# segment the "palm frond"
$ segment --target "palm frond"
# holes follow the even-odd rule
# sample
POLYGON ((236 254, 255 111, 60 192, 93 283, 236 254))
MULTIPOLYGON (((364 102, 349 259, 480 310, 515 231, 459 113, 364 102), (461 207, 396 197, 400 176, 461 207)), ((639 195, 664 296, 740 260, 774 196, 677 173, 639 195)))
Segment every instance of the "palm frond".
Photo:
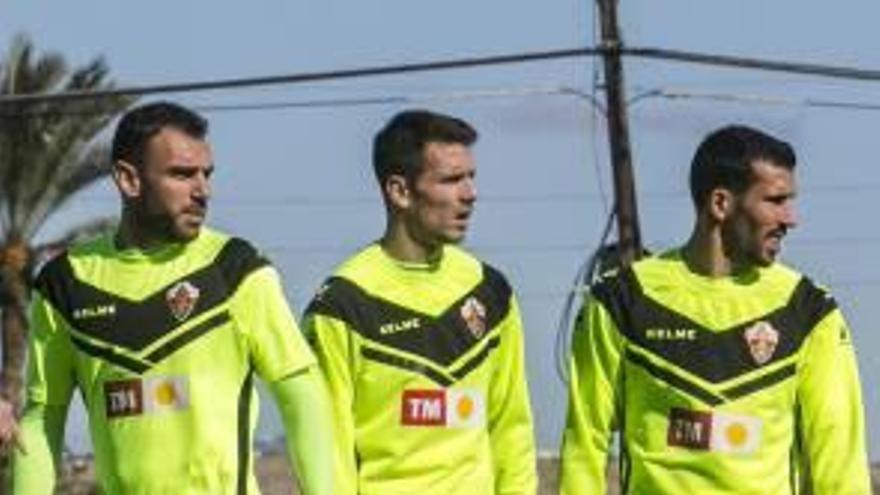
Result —
POLYGON ((21 225, 21 230, 26 238, 30 238, 52 213, 59 210, 67 200, 80 191, 109 176, 111 172, 109 146, 105 144, 93 145, 71 168, 64 177, 56 177, 46 184, 45 188, 32 198, 30 213, 26 222, 21 225))
MULTIPOLYGON (((27 239, 32 238, 48 217, 74 194, 109 175, 109 150, 96 139, 111 121, 135 101, 134 97, 112 97, 61 103, 40 102, 0 106, 0 230, 0 235, 13 233, 27 239)), ((0 94, 103 90, 114 86, 109 77, 109 68, 101 56, 82 66, 69 70, 63 57, 55 53, 37 53, 28 37, 19 36, 14 41, 0 72, 0 94)))
POLYGON ((17 35, 14 39, 8 54, 0 84, 0 90, 4 94, 20 94, 49 92, 55 89, 64 79, 68 71, 67 64, 63 56, 57 53, 52 52, 44 54, 35 61, 33 60, 34 48, 32 41, 26 35, 17 35))

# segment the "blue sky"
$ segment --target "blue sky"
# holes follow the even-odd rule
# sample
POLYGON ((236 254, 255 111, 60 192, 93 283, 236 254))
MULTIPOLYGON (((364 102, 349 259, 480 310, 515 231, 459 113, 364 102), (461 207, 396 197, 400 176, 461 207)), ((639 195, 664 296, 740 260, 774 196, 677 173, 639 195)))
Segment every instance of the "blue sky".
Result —
MULTIPOLYGON (((292 304, 300 311, 322 278, 342 259, 380 234, 384 220, 369 165, 372 134, 394 112, 413 105, 448 112, 471 121, 482 134, 476 150, 480 199, 468 246, 507 272, 519 293, 527 329, 527 358, 541 448, 556 450, 565 403, 564 387, 556 376, 552 355, 557 320, 574 272, 598 240, 610 201, 610 178, 604 121, 587 100, 564 90, 593 91, 594 59, 578 59, 292 86, 166 96, 193 106, 281 103, 399 97, 406 102, 250 111, 208 111, 217 164, 212 223, 262 245, 282 272, 292 304)), ((303 0, 295 2, 102 2, 5 2, 0 20, 0 52, 18 31, 30 34, 39 48, 60 50, 75 64, 104 54, 119 85, 128 86, 272 75, 587 46, 595 42, 593 2, 584 1, 463 0, 355 2, 303 0)), ((880 184, 875 147, 880 112, 805 107, 803 99, 880 103, 880 83, 866 83, 629 59, 625 66, 629 97, 659 89, 698 97, 683 99, 644 97, 629 108, 643 238, 652 250, 674 246, 689 233, 692 217, 686 190, 687 167, 698 140, 713 128, 736 121, 761 127, 792 142, 800 155, 800 226, 787 240, 783 259, 832 287, 850 319, 859 353, 873 458, 880 458, 880 357, 876 357, 880 266, 874 261, 880 239, 871 221, 880 184), (711 94, 753 101, 719 101, 706 98, 711 94)), ((630 0, 620 7, 621 30, 627 44, 880 69, 880 53, 874 43, 880 4, 866 0, 845 3, 788 0, 720 2, 630 0)), ((100 185, 75 200, 46 228, 46 236, 92 216, 117 212, 115 193, 100 185)), ((268 435, 278 431, 270 410, 261 430, 268 435)), ((72 427, 73 443, 82 446, 82 428, 72 427)))

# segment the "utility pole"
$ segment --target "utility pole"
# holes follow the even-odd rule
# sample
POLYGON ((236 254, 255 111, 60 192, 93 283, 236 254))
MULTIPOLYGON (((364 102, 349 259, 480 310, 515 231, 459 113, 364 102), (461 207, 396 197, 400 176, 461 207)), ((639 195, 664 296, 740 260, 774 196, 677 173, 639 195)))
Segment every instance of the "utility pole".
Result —
POLYGON ((630 264, 640 256, 642 251, 629 135, 622 63, 620 53, 622 42, 620 38, 617 17, 617 0, 597 0, 601 22, 601 28, 607 110, 608 133, 614 182, 615 206, 617 219, 620 262, 624 265, 630 264))

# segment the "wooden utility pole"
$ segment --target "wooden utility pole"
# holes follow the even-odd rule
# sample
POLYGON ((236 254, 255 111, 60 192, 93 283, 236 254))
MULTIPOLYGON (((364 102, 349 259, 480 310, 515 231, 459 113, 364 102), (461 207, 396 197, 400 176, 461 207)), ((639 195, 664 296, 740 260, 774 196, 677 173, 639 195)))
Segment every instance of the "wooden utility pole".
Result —
POLYGON ((617 217, 619 251, 622 264, 628 265, 639 257, 642 250, 629 135, 623 71, 620 50, 622 43, 620 38, 617 17, 617 0, 597 0, 601 22, 601 28, 607 109, 608 134, 614 181, 615 205, 617 217))

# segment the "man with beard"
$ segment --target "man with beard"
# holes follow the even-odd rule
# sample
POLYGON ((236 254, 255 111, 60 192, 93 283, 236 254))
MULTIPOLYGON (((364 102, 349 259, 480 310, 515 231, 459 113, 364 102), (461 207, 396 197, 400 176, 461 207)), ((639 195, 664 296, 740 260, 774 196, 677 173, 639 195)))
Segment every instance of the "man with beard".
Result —
POLYGON ((39 275, 32 307, 26 409, 20 426, 27 453, 15 455, 13 493, 23 495, 52 494, 59 469, 66 415, 73 391, 78 389, 88 412, 97 481, 103 494, 259 494, 253 471, 252 443, 257 414, 254 380, 261 377, 277 402, 287 434, 287 447, 305 494, 332 495, 332 426, 329 420, 329 404, 318 367, 290 312, 276 270, 247 242, 204 227, 214 168, 211 150, 205 139, 208 123, 199 115, 176 104, 160 102, 136 108, 121 118, 112 144, 113 178, 123 202, 120 223, 115 232, 75 247, 49 262, 39 275))
POLYGON ((470 147, 478 137, 472 127, 460 119, 425 111, 406 111, 395 116, 375 137, 372 161, 386 208, 385 235, 343 263, 325 283, 308 308, 303 323, 327 379, 333 401, 338 451, 336 466, 336 495, 418 494, 423 495, 534 495, 536 487, 533 431, 523 359, 523 338, 517 301, 502 274, 457 246, 464 236, 476 201, 475 166, 470 147))
POLYGON ((795 226, 795 155, 790 145, 749 127, 731 126, 712 132, 698 148, 691 166, 690 187, 697 214, 693 233, 683 247, 641 261, 606 276, 593 288, 576 324, 572 346, 569 408, 562 449, 562 494, 606 493, 605 469, 613 431, 619 432, 622 493, 679 494, 752 494, 811 493, 815 495, 866 495, 870 493, 860 386, 850 332, 836 302, 827 291, 794 270, 776 262, 784 235, 795 226))

